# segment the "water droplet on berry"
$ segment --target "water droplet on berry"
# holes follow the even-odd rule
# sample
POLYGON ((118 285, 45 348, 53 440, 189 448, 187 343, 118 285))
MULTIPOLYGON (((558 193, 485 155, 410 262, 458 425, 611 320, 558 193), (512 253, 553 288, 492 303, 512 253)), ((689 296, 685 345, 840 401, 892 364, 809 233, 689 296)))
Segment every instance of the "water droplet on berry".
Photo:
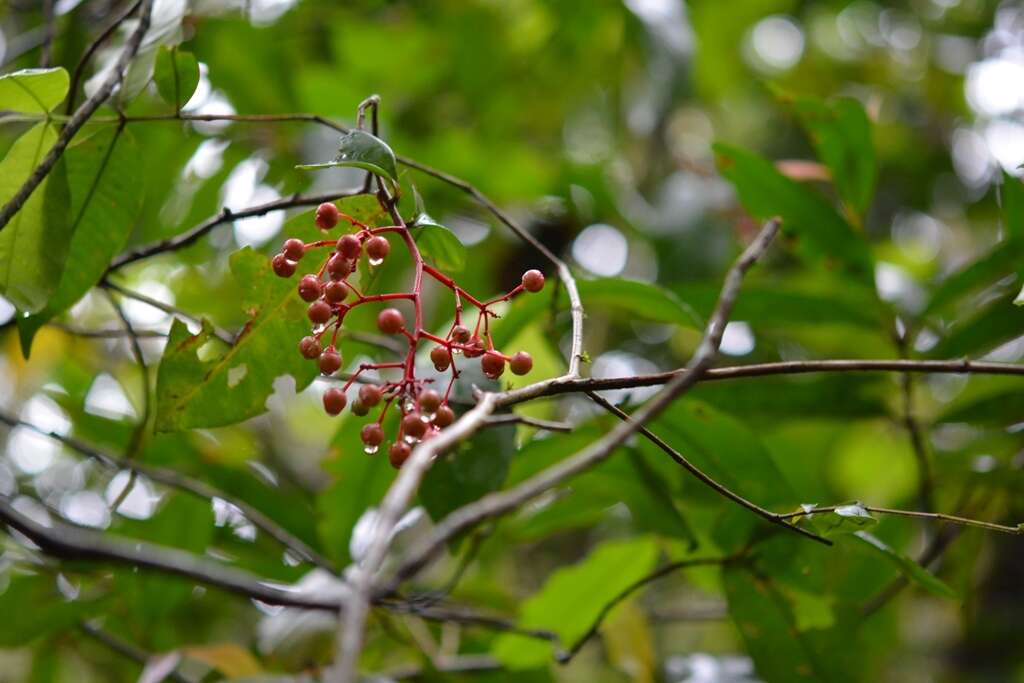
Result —
POLYGON ((402 413, 407 413, 411 412, 416 408, 414 403, 411 399, 407 399, 403 402, 402 409, 402 413))
POLYGON ((372 455, 376 454, 379 450, 379 446, 373 445, 366 445, 363 450, 368 455, 372 455))
POLYGON ((403 440, 407 443, 411 445, 416 443, 417 439, 416 438, 409 435, 403 435, 403 440))
POLYGON ((368 258, 368 262, 371 267, 376 267, 383 263, 384 259, 380 258, 368 258))

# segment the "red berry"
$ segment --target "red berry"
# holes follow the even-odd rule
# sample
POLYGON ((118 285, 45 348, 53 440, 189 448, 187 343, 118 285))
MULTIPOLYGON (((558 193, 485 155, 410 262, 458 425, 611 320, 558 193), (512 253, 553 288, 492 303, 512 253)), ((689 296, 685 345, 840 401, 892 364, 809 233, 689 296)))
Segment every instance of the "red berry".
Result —
POLYGON ((323 395, 323 403, 325 411, 330 415, 334 416, 340 414, 347 404, 347 398, 345 394, 340 388, 333 387, 326 390, 323 395))
POLYGON ((273 272, 280 277, 285 278, 291 277, 294 273, 296 269, 296 263, 290 260, 283 254, 276 254, 271 261, 273 272))
POLYGON ((310 304, 308 308, 308 316, 311 321, 316 324, 326 323, 332 317, 332 310, 329 304, 321 300, 317 300, 310 304))
POLYGON ((333 280, 326 283, 323 289, 325 299, 329 302, 333 304, 341 303, 347 297, 348 289, 346 285, 340 281, 333 280))
POLYGON ((403 441, 396 441, 389 449, 389 462, 396 469, 400 468, 410 455, 412 450, 411 446, 403 441))
POLYGON ((455 418, 454 412, 448 405, 443 405, 438 408, 435 414, 433 421, 434 425, 439 428, 443 428, 448 426, 454 422, 455 418))
POLYGON ((514 354, 509 361, 509 366, 512 373, 516 375, 523 375, 527 374, 532 370, 533 362, 531 355, 523 350, 514 354))
POLYGON ((417 439, 421 438, 425 434, 427 427, 426 423, 421 418, 419 412, 413 411, 404 416, 401 423, 404 434, 417 439))
POLYGON ((362 401, 357 398, 352 404, 351 410, 354 415, 361 417, 367 415, 369 411, 369 406, 366 406, 362 401))
POLYGON ((316 225, 323 230, 328 230, 332 228, 338 223, 339 217, 339 211, 333 203, 326 202, 319 205, 316 211, 315 218, 316 225))
POLYGON ((404 319, 400 311, 394 308, 388 308, 381 311, 378 317, 377 323, 380 331, 386 334, 396 334, 404 328, 404 319))
POLYGON ((359 238, 352 234, 346 234, 339 238, 336 245, 337 251, 341 253, 346 259, 355 259, 359 257, 361 250, 361 244, 359 238))
POLYGON ((503 357, 495 352, 489 351, 481 358, 481 368, 485 375, 492 379, 500 377, 505 368, 505 361, 503 357))
POLYGON ((428 415, 435 414, 441 404, 442 398, 438 392, 434 390, 428 389, 420 393, 417 403, 420 410, 428 415))
POLYGON ((321 353, 319 360, 319 367, 322 373, 326 375, 330 375, 337 371, 341 366, 342 362, 342 357, 333 347, 329 347, 321 353))
POLYGON ((361 431, 361 439, 366 446, 377 447, 383 442, 384 438, 383 430, 379 424, 375 423, 371 423, 364 425, 361 431))
POLYGON ((475 358, 484 354, 485 350, 482 340, 478 338, 473 340, 467 345, 463 352, 467 358, 475 358))
POLYGON ((302 240, 291 238, 284 242, 282 252, 290 261, 300 261, 305 252, 305 246, 302 240))
POLYGON ((319 342, 314 336, 305 336, 300 340, 299 349, 302 356, 310 360, 318 358, 321 353, 321 347, 319 342))
POLYGON ((451 332, 451 339, 457 343, 464 344, 471 338, 471 333, 469 329, 461 325, 455 325, 451 332))
POLYGON ((321 284, 316 275, 308 274, 302 277, 298 285, 298 291, 301 298, 308 302, 314 301, 320 297, 321 293, 321 284))
POLYGON ((367 255, 372 263, 378 263, 384 260, 387 256, 390 250, 390 245, 387 239, 379 235, 373 237, 367 241, 366 246, 367 255))
POLYGON ((370 384, 366 384, 361 386, 358 393, 359 399, 363 404, 369 407, 376 406, 380 401, 382 397, 382 390, 376 385, 370 384))
POLYGON ((440 372, 447 370, 450 365, 450 359, 449 352, 445 347, 437 346, 430 351, 430 358, 436 369, 440 372))
POLYGON ((338 254, 334 254, 329 258, 327 265, 327 270, 331 278, 335 280, 341 280, 348 276, 352 271, 350 263, 342 256, 338 254))
POLYGON ((545 281, 544 275, 538 270, 533 269, 525 272, 522 277, 522 282, 523 286, 527 291, 535 293, 540 291, 543 289, 545 281))

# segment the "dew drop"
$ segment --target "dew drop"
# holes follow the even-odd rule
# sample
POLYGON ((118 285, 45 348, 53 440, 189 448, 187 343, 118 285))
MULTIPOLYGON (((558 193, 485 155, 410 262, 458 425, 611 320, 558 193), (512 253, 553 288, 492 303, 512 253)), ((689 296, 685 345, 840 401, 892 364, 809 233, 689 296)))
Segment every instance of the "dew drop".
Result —
POLYGON ((379 446, 368 445, 364 447, 364 452, 368 455, 372 455, 376 454, 379 450, 379 446))
POLYGON ((417 439, 416 438, 409 435, 404 435, 403 439, 406 443, 411 445, 416 443, 417 439))
POLYGON ((420 419, 423 423, 428 424, 432 421, 433 417, 433 414, 428 415, 426 414, 421 414, 420 419))
POLYGON ((377 258, 368 258, 368 262, 371 267, 374 267, 379 266, 382 262, 383 264, 383 259, 377 258))

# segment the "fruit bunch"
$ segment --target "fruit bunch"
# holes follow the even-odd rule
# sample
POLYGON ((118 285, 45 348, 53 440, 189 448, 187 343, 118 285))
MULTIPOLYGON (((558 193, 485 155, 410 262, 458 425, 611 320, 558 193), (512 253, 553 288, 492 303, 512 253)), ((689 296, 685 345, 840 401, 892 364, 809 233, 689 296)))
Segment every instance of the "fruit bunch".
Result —
POLYGON ((492 379, 500 378, 507 366, 514 375, 529 374, 534 361, 525 350, 508 356, 495 349, 490 332, 490 319, 497 317, 491 307, 522 292, 540 292, 544 287, 544 276, 538 269, 525 271, 520 284, 506 294, 486 301, 473 297, 448 276, 424 262, 409 228, 398 217, 398 224, 375 228, 339 211, 333 203, 323 203, 316 209, 315 224, 326 233, 344 220, 355 229, 334 240, 327 239, 306 243, 294 237, 285 241, 281 251, 270 260, 275 274, 288 279, 296 273, 299 263, 312 251, 323 249, 327 252, 315 272, 304 273, 298 282, 298 295, 309 304, 307 312, 313 327, 311 333, 299 340, 298 349, 302 356, 317 363, 322 375, 333 376, 344 364, 336 343, 345 317, 353 308, 366 304, 411 301, 415 315, 411 325, 397 307, 386 307, 378 313, 377 326, 383 334, 404 336, 409 346, 403 361, 360 364, 341 387, 331 387, 322 394, 325 412, 337 416, 349 405, 348 392, 366 370, 400 370, 402 378, 377 384, 362 382, 349 410, 361 417, 380 405, 376 420, 365 425, 360 432, 366 454, 375 454, 386 442, 382 422, 393 404, 402 413, 398 431, 388 448, 390 464, 400 468, 417 442, 431 437, 456 419, 448 399, 459 373, 455 360, 458 355, 479 360, 483 374, 492 379), (380 266, 392 250, 387 234, 396 235, 409 250, 415 269, 413 288, 407 292, 364 294, 349 280, 364 255, 370 267, 380 266), (454 321, 446 336, 436 335, 423 328, 421 299, 424 276, 430 277, 452 291, 454 298, 454 321), (450 371, 451 377, 443 394, 431 387, 432 378, 421 379, 416 376, 415 358, 420 342, 431 344, 430 359, 438 372, 450 371), (468 304, 478 311, 472 329, 463 322, 463 304, 468 304))

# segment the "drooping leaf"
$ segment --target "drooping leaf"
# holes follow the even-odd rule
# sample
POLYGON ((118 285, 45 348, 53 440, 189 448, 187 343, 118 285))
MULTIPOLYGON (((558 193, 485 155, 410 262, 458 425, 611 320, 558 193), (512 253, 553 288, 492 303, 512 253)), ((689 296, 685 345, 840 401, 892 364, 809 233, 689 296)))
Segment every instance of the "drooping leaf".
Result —
POLYGON ((651 321, 675 324, 697 329, 703 327, 703 322, 690 306, 671 292, 655 284, 618 278, 603 278, 591 280, 582 280, 577 282, 580 295, 585 309, 598 310, 609 308, 651 321))
POLYGON ((785 177, 769 162, 756 154, 724 144, 716 144, 714 148, 720 172, 733 184, 745 209, 758 219, 766 220, 776 216, 781 218, 785 232, 797 235, 803 244, 816 253, 846 264, 862 285, 873 287, 873 259, 864 239, 815 191, 785 177))
POLYGON ((28 357, 33 337, 41 326, 70 307, 101 279, 111 260, 126 244, 141 210, 144 196, 138 180, 142 177, 140 152, 129 132, 111 130, 98 133, 68 148, 64 156, 71 203, 68 209, 72 233, 67 258, 74 266, 63 271, 57 290, 44 309, 30 316, 17 319, 23 354, 28 357))
POLYGON ((453 273, 461 271, 465 267, 467 256, 467 251, 465 247, 454 233, 444 226, 439 224, 426 213, 421 213, 416 218, 412 226, 412 232, 418 247, 425 258, 441 269, 453 273))
MULTIPOLYGON (((550 576, 542 589, 523 604, 518 622, 521 627, 553 630, 566 646, 571 645, 588 630, 604 606, 629 586, 646 575, 653 569, 657 556, 657 546, 651 538, 640 537, 622 541, 611 541, 604 543, 575 565, 559 570, 550 576)), ((492 653, 509 668, 515 670, 532 668, 551 660, 552 652, 550 644, 507 633, 494 641, 492 653)))
POLYGON ((11 648, 25 645, 41 637, 61 632, 72 627, 79 621, 97 609, 97 603, 82 599, 71 601, 61 594, 54 577, 43 575, 25 576, 17 575, 12 577, 0 596, 0 610, 7 618, 0 620, 0 647, 11 648))
POLYGON ((300 165, 296 168, 310 170, 317 170, 342 166, 359 168, 384 177, 394 182, 398 182, 397 162, 394 153, 388 145, 370 133, 362 130, 351 130, 340 138, 338 155, 331 161, 323 163, 300 165))
POLYGON ((173 47, 161 46, 157 52, 154 70, 154 79, 160 96, 177 110, 186 104, 192 96, 199 82, 200 74, 198 62, 192 53, 173 47))
POLYGON ((857 531, 852 534, 851 538, 855 539, 879 553, 898 568, 905 577, 930 593, 939 597, 957 600, 959 595, 951 587, 908 556, 896 550, 879 538, 865 531, 857 531))
MULTIPOLYGON (((67 212, 69 194, 64 162, 59 161, 48 176, 44 179, 0 233, 0 293, 23 312, 34 313, 44 308, 56 290, 62 274, 71 238, 70 223, 67 212)), ((0 205, 6 204, 17 192, 56 141, 57 133, 49 123, 39 123, 16 141, 0 164, 0 205)))
POLYGON ((873 193, 877 171, 871 133, 871 125, 862 105, 856 99, 842 98, 827 102, 814 97, 802 96, 791 97, 783 94, 782 98, 796 114, 809 136, 818 156, 829 168, 838 194, 861 218, 869 207, 873 193))
MULTIPOLYGON (((801 629, 792 604, 771 578, 757 575, 743 566, 729 565, 723 569, 722 576, 731 617, 741 635, 754 662, 758 678, 768 681, 857 681, 856 675, 847 669, 826 649, 821 648, 813 635, 815 631, 807 628, 801 629)), ((818 618, 804 619, 804 627, 821 623, 819 609, 818 618)))
POLYGON ((316 376, 316 367, 295 351, 296 341, 309 331, 303 304, 295 293, 293 280, 275 277, 267 258, 248 247, 231 256, 231 271, 246 295, 242 303, 250 319, 231 347, 218 349, 204 359, 200 359, 199 350, 208 343, 218 345, 208 324, 197 335, 191 335, 184 323, 178 320, 173 324, 157 376, 156 431, 228 425, 262 413, 277 377, 288 374, 294 377, 298 391, 305 388, 316 376))
POLYGON ((69 86, 69 75, 63 67, 44 69, 24 69, 0 76, 0 111, 46 114, 66 98, 69 86))

